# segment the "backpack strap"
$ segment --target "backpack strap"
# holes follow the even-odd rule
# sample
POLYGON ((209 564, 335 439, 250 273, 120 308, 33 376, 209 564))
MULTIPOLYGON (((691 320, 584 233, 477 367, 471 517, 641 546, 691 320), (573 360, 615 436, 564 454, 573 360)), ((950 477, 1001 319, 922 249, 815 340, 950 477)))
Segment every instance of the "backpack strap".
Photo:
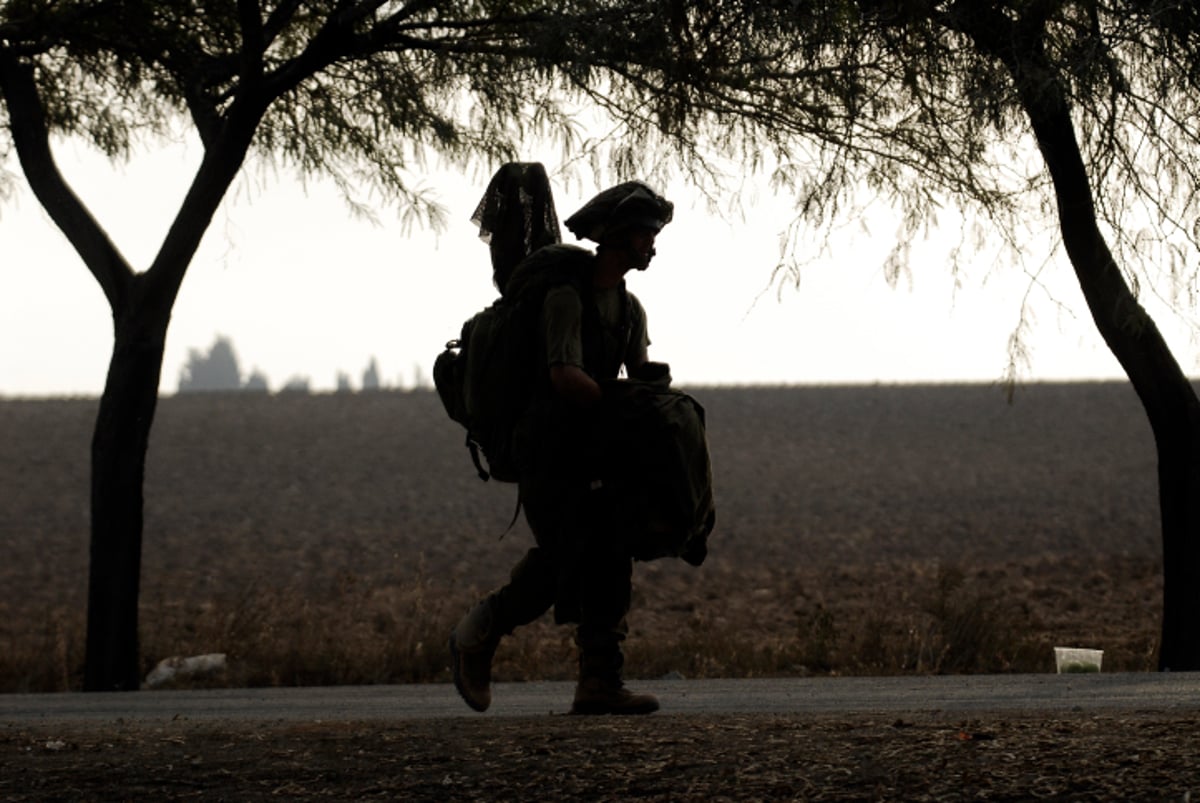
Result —
POLYGON ((480 456, 480 449, 479 445, 471 436, 470 430, 466 437, 466 445, 469 450, 471 457, 473 463, 481 480, 485 482, 490 479, 490 473, 483 466, 480 456))

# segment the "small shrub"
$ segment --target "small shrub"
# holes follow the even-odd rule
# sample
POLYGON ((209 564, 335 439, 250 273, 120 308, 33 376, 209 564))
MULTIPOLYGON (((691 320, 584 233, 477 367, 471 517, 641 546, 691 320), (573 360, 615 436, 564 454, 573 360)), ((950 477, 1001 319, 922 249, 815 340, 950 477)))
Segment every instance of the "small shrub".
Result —
POLYGON ((819 672, 829 672, 835 665, 838 642, 838 630, 834 623, 833 613, 818 603, 812 611, 800 611, 798 629, 799 655, 799 663, 807 669, 819 672))
POLYGON ((918 638, 916 670, 939 673, 1001 672, 1010 670, 1014 660, 1022 651, 1018 634, 1022 631, 1017 610, 992 592, 976 589, 967 583, 966 575, 960 568, 943 566, 939 568, 935 584, 922 608, 926 623, 916 631, 918 638))

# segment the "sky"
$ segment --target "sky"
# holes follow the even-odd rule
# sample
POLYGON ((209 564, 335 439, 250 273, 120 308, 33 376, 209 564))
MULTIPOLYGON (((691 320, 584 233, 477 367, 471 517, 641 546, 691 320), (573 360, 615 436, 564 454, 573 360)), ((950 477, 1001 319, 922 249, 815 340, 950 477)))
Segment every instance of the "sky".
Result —
MULTIPOLYGON (((799 284, 771 280, 780 254, 780 236, 792 218, 789 200, 764 189, 737 213, 711 214, 696 191, 683 183, 660 189, 676 204, 675 220, 658 236, 658 255, 648 271, 629 275, 629 286, 648 309, 652 359, 667 361, 679 385, 997 382, 1005 375, 1008 339, 1025 313, 1031 361, 1020 376, 1025 382, 1120 378, 1124 376, 1096 332, 1061 249, 1033 282, 1028 274, 982 255, 957 277, 949 271, 945 244, 959 237, 958 224, 946 222, 914 251, 910 274, 892 288, 881 267, 896 229, 882 210, 848 223, 846 236, 804 269, 799 284)), ((434 358, 466 318, 495 299, 486 249, 469 219, 489 177, 436 168, 419 180, 447 208, 448 230, 406 229, 395 206, 375 205, 376 223, 355 217, 331 185, 314 181, 304 185, 287 173, 245 175, 226 198, 184 280, 169 330, 160 391, 173 394, 191 350, 207 352, 217 337, 230 338, 244 375, 257 369, 276 390, 292 379, 306 379, 314 392, 333 390, 342 372, 358 387, 367 364, 375 359, 384 385, 403 388, 428 381, 434 358)), ((16 194, 0 205, 0 397, 97 396, 102 391, 112 344, 110 313, 96 282, 17 175, 16 194)), ((184 194, 199 148, 171 144, 142 152, 131 164, 114 165, 80 145, 60 142, 56 151, 64 175, 99 219, 116 245, 139 269, 149 264, 184 194)), ((1150 296, 1146 303, 1187 373, 1200 371, 1200 348, 1188 323, 1150 296)), ((554 186, 560 219, 566 217, 602 187, 554 186)), ((531 153, 526 158, 544 161, 554 179, 558 160, 549 154, 531 153)), ((800 253, 817 248, 814 232, 800 233, 800 253)))

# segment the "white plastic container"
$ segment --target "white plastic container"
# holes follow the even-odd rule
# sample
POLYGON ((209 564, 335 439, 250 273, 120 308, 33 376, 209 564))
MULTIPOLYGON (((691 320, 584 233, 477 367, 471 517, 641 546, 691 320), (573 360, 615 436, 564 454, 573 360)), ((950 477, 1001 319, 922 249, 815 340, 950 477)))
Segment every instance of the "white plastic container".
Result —
POLYGON ((1064 647, 1054 647, 1057 673, 1099 673, 1101 669, 1103 650, 1082 648, 1064 647))

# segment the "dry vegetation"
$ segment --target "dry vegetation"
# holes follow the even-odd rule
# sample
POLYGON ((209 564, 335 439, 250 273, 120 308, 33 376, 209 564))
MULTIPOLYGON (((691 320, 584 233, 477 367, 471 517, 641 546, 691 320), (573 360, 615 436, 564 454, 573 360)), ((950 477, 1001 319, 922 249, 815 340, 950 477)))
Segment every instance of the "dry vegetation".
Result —
MULTIPOLYGON (((1105 671, 1154 668, 1161 588, 1154 454, 1149 430, 1132 391, 1122 384, 1030 385, 1008 406, 998 388, 973 386, 696 389, 708 412, 720 515, 708 562, 698 571, 675 561, 638 565, 628 669, 631 676, 726 676, 1051 670, 1054 643, 1104 648, 1105 671)), ((429 392, 347 395, 205 395, 165 398, 159 407, 148 464, 141 625, 145 670, 166 656, 226 652, 230 668, 206 683, 226 685, 371 683, 448 680, 445 635, 477 595, 500 582, 530 541, 522 523, 500 540, 514 508, 514 488, 477 481, 457 430, 429 392)), ((88 452, 95 400, 0 400, 0 544, 0 692, 78 689, 81 678, 88 539, 88 452)), ((506 642, 497 658, 499 679, 572 677, 570 633, 543 620, 506 642)))

